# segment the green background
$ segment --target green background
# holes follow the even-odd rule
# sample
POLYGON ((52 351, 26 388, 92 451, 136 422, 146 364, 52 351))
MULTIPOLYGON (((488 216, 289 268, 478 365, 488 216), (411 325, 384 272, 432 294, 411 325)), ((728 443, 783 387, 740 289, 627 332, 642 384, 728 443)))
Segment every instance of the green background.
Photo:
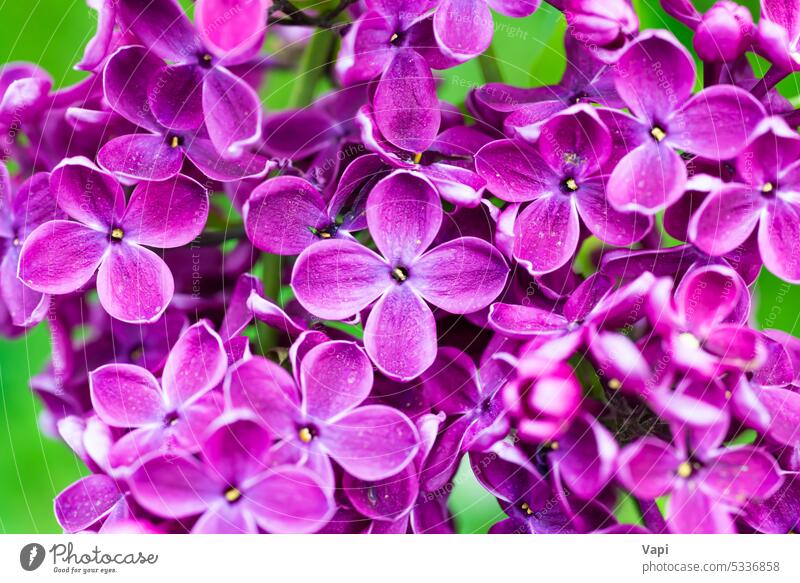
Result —
MULTIPOLYGON (((38 428, 39 403, 28 388, 28 378, 41 370, 47 359, 49 337, 43 324, 21 339, 10 341, 0 340, 0 533, 40 533, 61 531, 53 518, 52 501, 55 495, 87 471, 66 446, 43 435, 38 428)), ((86 74, 72 70, 94 30, 95 15, 82 0, 0 0, 0 62, 33 61, 48 70, 59 87, 76 82, 86 74)), ((564 69, 562 42, 564 27, 563 16, 546 4, 531 18, 516 20, 496 16, 494 51, 505 80, 514 84, 531 86, 556 83, 564 69)), ((755 316, 760 325, 797 333, 800 290, 765 273, 757 283, 755 316)), ((460 532, 484 532, 497 518, 499 510, 494 500, 476 484, 465 467, 455 480, 452 505, 460 532)), ((460 104, 469 89, 482 81, 479 65, 474 61, 443 73, 440 97, 460 104)), ((683 42, 690 43, 688 31, 664 14, 654 1, 635 2, 643 28, 670 28, 683 42)), ((263 94, 268 110, 286 107, 294 78, 290 70, 271 74, 263 94)), ((800 94, 795 78, 782 82, 781 91, 790 98, 800 94)), ((695 2, 700 9, 706 9, 712 2, 695 2)), ((758 2, 751 0, 744 3, 754 10, 758 2)))

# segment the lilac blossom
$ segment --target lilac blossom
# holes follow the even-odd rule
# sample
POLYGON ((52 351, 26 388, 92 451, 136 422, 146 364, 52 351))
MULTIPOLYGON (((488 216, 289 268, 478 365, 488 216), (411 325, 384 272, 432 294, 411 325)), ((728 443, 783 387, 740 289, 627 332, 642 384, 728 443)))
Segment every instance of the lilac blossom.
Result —
POLYGON ((128 322, 153 322, 165 311, 173 295, 174 285, 172 275, 163 260, 144 246, 164 248, 184 246, 202 231, 208 211, 208 193, 199 183, 183 176, 164 182, 143 183, 138 185, 127 204, 121 186, 110 176, 84 158, 67 159, 54 169, 51 178, 51 188, 61 209, 75 221, 57 220, 45 222, 28 235, 20 255, 19 278, 35 291, 52 294, 64 294, 74 292, 86 284, 97 271, 98 294, 103 307, 115 318, 128 322), (161 211, 166 200, 170 211, 165 214, 161 211))
POLYGON ((411 379, 425 371, 435 360, 437 341, 433 315, 425 300, 452 313, 470 313, 485 307, 501 292, 508 273, 506 262, 491 244, 473 237, 455 239, 428 250, 442 223, 441 204, 431 183, 421 176, 406 172, 395 172, 374 187, 367 202, 367 223, 382 256, 353 241, 322 241, 306 249, 298 259, 293 271, 292 284, 298 299, 310 312, 322 318, 341 319, 355 315, 377 300, 365 324, 365 345, 367 352, 378 367, 388 375, 401 379, 411 379))

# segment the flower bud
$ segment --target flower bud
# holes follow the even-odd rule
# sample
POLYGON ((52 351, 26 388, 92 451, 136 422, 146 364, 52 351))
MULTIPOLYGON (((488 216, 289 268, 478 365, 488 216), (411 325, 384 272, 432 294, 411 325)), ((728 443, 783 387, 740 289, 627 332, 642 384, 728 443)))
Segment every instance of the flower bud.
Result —
POLYGON ((718 2, 707 12, 703 16, 701 21, 696 30, 694 45, 699 57, 705 62, 731 62, 743 55, 752 41, 754 26, 751 15, 747 8, 732 1, 723 0, 718 2))
POLYGON ((609 0, 601 2, 594 0, 567 0, 564 10, 570 32, 577 40, 603 47, 612 47, 624 44, 625 36, 635 33, 639 25, 637 16, 628 0, 609 0))
POLYGON ((521 439, 534 442, 545 442, 555 439, 564 432, 572 419, 578 411, 582 397, 582 389, 571 368, 565 364, 561 363, 545 370, 533 377, 522 376, 508 383, 503 390, 503 403, 514 419, 521 439))

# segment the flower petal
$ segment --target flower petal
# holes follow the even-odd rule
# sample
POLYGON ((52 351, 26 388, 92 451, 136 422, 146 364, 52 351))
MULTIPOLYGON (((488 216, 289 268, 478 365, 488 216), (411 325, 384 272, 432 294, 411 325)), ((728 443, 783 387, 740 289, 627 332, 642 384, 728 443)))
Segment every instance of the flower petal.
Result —
POLYGON ((126 364, 107 364, 89 373, 90 390, 93 408, 103 422, 113 427, 131 428, 163 422, 167 412, 161 388, 152 373, 138 366, 126 364))
POLYGON ((608 179, 606 190, 609 202, 619 211, 636 211, 649 214, 654 214, 675 202, 682 195, 687 176, 687 172, 683 161, 677 153, 667 146, 651 140, 634 149, 619 161, 608 179))
POLYGON ((536 275, 552 272, 564 265, 571 259, 577 248, 580 231, 579 217, 573 199, 565 197, 559 193, 542 197, 530 203, 520 214, 514 226, 515 237, 513 254, 516 259, 525 265, 529 272, 536 275))
POLYGON ((320 238, 315 232, 331 226, 331 221, 327 214, 324 201, 318 191, 306 180, 291 176, 280 176, 265 181, 253 190, 243 209, 244 222, 248 237, 258 249, 269 253, 281 255, 296 255, 320 238))
POLYGON ((800 205, 791 203, 781 200, 775 200, 766 206, 766 213, 762 216, 758 232, 759 249, 765 266, 775 275, 790 283, 800 283, 800 205))
POLYGON ((204 78, 204 70, 194 63, 188 65, 168 65, 163 67, 152 81, 148 96, 150 107, 157 120, 162 126, 174 130, 197 130, 204 122, 202 98, 202 86, 204 78))
POLYGON ((162 127, 155 118, 149 106, 148 93, 151 81, 163 66, 163 62, 142 46, 125 46, 117 50, 107 61, 103 73, 103 92, 112 109, 134 124, 155 132, 160 132, 162 127))
POLYGON ((186 245, 199 236, 205 226, 209 211, 209 199, 207 190, 195 180, 181 175, 165 181, 140 183, 134 190, 130 198, 127 209, 120 223, 126 239, 143 245, 161 248, 172 248, 186 245))
POLYGON ((224 156, 238 156, 244 147, 257 141, 261 134, 262 113, 261 104, 253 89, 241 79, 222 67, 216 67, 208 73, 203 84, 203 93, 202 97, 206 128, 214 146, 224 156))
POLYGON ((227 358, 221 339, 204 319, 187 329, 174 345, 165 364, 162 379, 162 386, 169 402, 174 406, 190 402, 214 388, 222 381, 227 369, 227 358))
POLYGON ((174 176, 180 172, 183 162, 183 152, 178 148, 173 148, 166 144, 162 135, 132 134, 118 137, 107 142, 98 152, 98 164, 106 170, 126 178, 153 181, 165 180, 174 176))
POLYGON ((371 312, 366 323, 364 334, 364 342, 367 352, 372 360, 384 374, 396 379, 405 381, 414 378, 426 370, 435 360, 437 347, 436 324, 431 310, 413 289, 408 285, 398 284, 382 296, 371 312))
POLYGON ((174 281, 170 270, 161 258, 151 251, 137 245, 122 242, 111 246, 109 255, 100 266, 97 277, 97 291, 100 302, 104 309, 113 317, 124 322, 137 323, 154 322, 159 318, 171 301, 174 291, 174 281))
POLYGON ((445 0, 439 6, 434 14, 433 21, 433 28, 437 44, 447 55, 460 60, 468 60, 484 52, 491 43, 494 30, 491 12, 485 0, 445 0))
POLYGON ((335 422, 321 429, 320 438, 326 450, 348 473, 359 479, 371 481, 387 478, 398 473, 412 461, 418 450, 419 437, 415 426, 405 415, 394 409, 383 405, 370 405, 355 409, 341 417, 335 422))
POLYGON ((355 315, 374 301, 385 290, 392 284, 390 269, 380 256, 358 243, 347 240, 333 240, 320 242, 309 247, 298 257, 292 272, 292 287, 300 304, 311 313, 321 318, 342 320, 355 315))
POLYGON ((473 237, 463 237, 442 244, 424 254, 413 266, 410 276, 410 284, 429 302, 451 313, 458 314, 470 313, 486 307, 502 292, 509 272, 506 262, 501 253, 492 245, 484 240, 473 237))
POLYGON ((575 195, 579 214, 587 228, 602 241, 609 244, 619 246, 628 246, 643 239, 652 227, 653 221, 651 217, 638 212, 620 212, 614 209, 609 203, 606 195, 605 186, 600 180, 591 180, 582 183, 575 195))
POLYGON ((424 152, 434 141, 439 131, 441 119, 440 108, 436 93, 435 82, 430 68, 424 58, 410 48, 402 48, 396 52, 379 82, 373 101, 376 122, 380 131, 387 140, 399 148, 411 152, 424 152))
POLYGON ((85 477, 72 484, 56 496, 54 505, 56 519, 65 531, 69 533, 75 533, 86 529, 105 517, 120 500, 122 495, 113 479, 101 474, 93 474, 85 477))
POLYGON ((754 230, 761 214, 759 211, 764 207, 759 195, 753 189, 740 185, 732 184, 723 186, 709 195, 700 206, 690 220, 688 228, 688 238, 703 251, 714 256, 722 255, 735 249, 743 243, 754 230))
POLYGON ((100 231, 110 231, 125 209, 125 199, 123 189, 114 178, 96 166, 88 159, 81 157, 64 159, 51 173, 51 191, 56 198, 59 205, 70 217, 100 231))
POLYGON ((636 496, 647 499, 654 499, 668 492, 676 476, 677 469, 681 462, 668 444, 656 438, 646 437, 627 446, 621 451, 618 462, 618 477, 624 486, 636 496))
POLYGON ((506 201, 513 202, 526 202, 554 191, 558 180, 538 151, 522 140, 499 140, 490 143, 479 150, 475 156, 475 164, 477 172, 487 183, 487 187, 493 194, 506 201))
POLYGON ((26 285, 37 291, 54 294, 63 294, 73 292, 88 282, 100 265, 109 246, 107 235, 91 229, 78 223, 58 220, 45 223, 33 231, 26 240, 21 250, 19 268, 19 276, 26 285))
POLYGON ((303 393, 305 410, 307 414, 320 419, 331 419, 356 407, 368 397, 372 388, 373 376, 371 363, 361 348, 355 342, 333 341, 320 344, 309 350, 300 363, 300 380, 303 393))

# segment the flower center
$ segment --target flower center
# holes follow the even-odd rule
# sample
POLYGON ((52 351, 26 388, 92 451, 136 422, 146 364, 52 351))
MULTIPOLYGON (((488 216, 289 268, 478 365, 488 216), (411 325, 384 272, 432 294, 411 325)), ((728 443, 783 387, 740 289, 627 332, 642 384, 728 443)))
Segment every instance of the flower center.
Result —
POLYGON ((15 237, 12 242, 12 244, 14 247, 18 247, 22 244, 21 243, 18 237, 15 237))
POLYGON ((574 178, 567 178, 562 185, 563 190, 567 192, 574 192, 578 190, 578 184, 574 178))
POLYGON ((389 42, 392 46, 401 46, 402 43, 404 39, 404 36, 402 32, 396 32, 391 35, 389 42))
POLYGON ((407 280, 409 275, 407 269, 401 266, 398 266, 391 270, 391 275, 393 279, 399 283, 403 283, 407 280))
POLYGON ((242 495, 240 491, 234 487, 230 487, 224 494, 225 499, 230 503, 234 503, 240 499, 242 495))
POLYGON ((775 184, 772 182, 766 182, 761 188, 762 195, 768 197, 773 195, 775 190, 775 184))
POLYGON ((413 161, 415 164, 419 164, 421 162, 423 154, 422 152, 418 152, 414 154, 413 161))
POLYGON ((176 135, 172 135, 169 141, 169 146, 174 149, 177 148, 182 145, 183 141, 182 138, 176 135))
POLYGON ((116 241, 118 242, 122 240, 124 236, 124 232, 121 228, 117 227, 116 227, 114 228, 113 228, 110 235, 112 240, 116 241))
POLYGON ((679 335, 678 340, 683 346, 689 349, 696 349, 700 348, 701 344, 698 338, 693 334, 689 332, 684 332, 679 335))
POLYGON ((527 515, 532 515, 533 511, 529 504, 525 502, 521 504, 521 509, 526 512, 527 515))
POLYGON ((685 461, 679 465, 677 469, 677 475, 682 478, 686 479, 692 475, 693 471, 691 463, 689 461, 685 461))
POLYGON ((664 129, 656 125, 651 129, 650 134, 657 142, 661 142, 665 139, 667 135, 664 129))
POLYGON ((299 430, 298 435, 299 439, 304 443, 309 443, 315 438, 315 433, 312 428, 308 427, 304 427, 299 430))
POLYGON ((209 53, 203 53, 199 58, 199 65, 204 68, 210 68, 212 64, 213 58, 209 53))
POLYGON ((175 425, 179 419, 179 414, 175 411, 166 414, 164 418, 164 427, 171 427, 175 425))

